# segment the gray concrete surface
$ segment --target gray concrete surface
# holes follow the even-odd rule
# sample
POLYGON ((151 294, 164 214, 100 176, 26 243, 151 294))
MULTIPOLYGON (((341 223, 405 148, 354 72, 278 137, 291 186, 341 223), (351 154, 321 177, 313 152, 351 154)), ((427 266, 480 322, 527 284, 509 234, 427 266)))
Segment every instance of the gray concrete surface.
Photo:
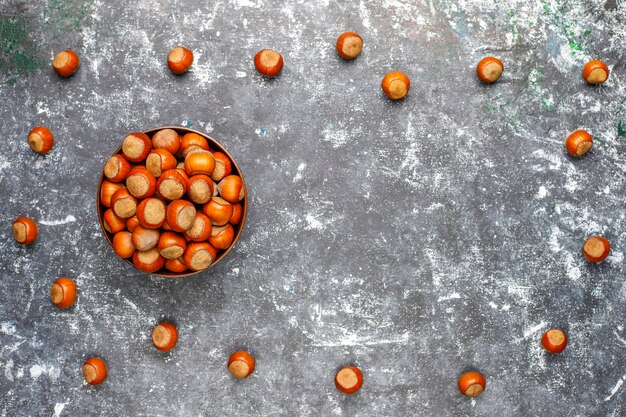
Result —
POLYGON ((626 284, 624 280, 626 141, 626 4, 622 1, 415 1, 393 0, 331 1, 244 0, 176 1, 1 1, 0 6, 0 130, 0 416, 626 416, 626 284), (166 280, 139 273, 116 257, 99 230, 95 206, 96 184, 103 164, 127 132, 169 124, 192 126, 220 140, 236 158, 247 177, 250 205, 247 228, 233 253, 215 269, 188 280, 166 280), (58 311, 48 300, 49 285, 59 276, 71 276, 79 285, 79 301, 71 311, 58 311), (150 330, 163 317, 178 323, 181 341, 171 354, 159 354, 149 343, 150 330), (256 75, 251 60, 257 50, 270 47, 285 57, 284 74, 271 82, 256 75), (335 390, 332 377, 339 366, 351 363, 363 367, 365 382, 360 393, 348 397, 335 390), (409 96, 401 103, 389 103, 378 86, 389 70, 405 71, 413 82, 409 96), (257 370, 247 381, 234 381, 226 371, 227 356, 237 348, 248 348, 257 358, 257 370), (588 265, 579 254, 585 237, 600 232, 614 244, 611 256, 601 265, 588 265), (568 157, 561 146, 569 131, 586 127, 597 139, 592 152, 580 161, 568 157), (33 247, 19 247, 11 240, 10 223, 19 215, 30 215, 40 223, 40 238, 33 247), (55 52, 69 47, 78 51, 84 64, 72 79, 60 80, 48 66, 55 52), (197 58, 190 74, 173 77, 164 65, 168 50, 179 43, 193 49, 197 58), (340 61, 333 49, 337 35, 351 29, 364 36, 364 54, 353 62, 340 61), (58 140, 52 153, 42 157, 32 153, 25 142, 28 130, 41 123, 50 127, 58 140), (467 369, 479 369, 487 378, 487 391, 474 401, 460 396, 455 379, 467 369), (488 87, 477 81, 473 70, 480 57, 494 54, 507 66, 500 82, 488 87), (109 362, 109 378, 99 388, 85 385, 79 368, 89 355, 100 355, 109 362), (592 88, 581 81, 581 66, 591 57, 605 60, 613 73, 605 86, 592 88), (540 335, 552 325, 567 330, 571 342, 563 354, 549 357, 539 345, 540 335))

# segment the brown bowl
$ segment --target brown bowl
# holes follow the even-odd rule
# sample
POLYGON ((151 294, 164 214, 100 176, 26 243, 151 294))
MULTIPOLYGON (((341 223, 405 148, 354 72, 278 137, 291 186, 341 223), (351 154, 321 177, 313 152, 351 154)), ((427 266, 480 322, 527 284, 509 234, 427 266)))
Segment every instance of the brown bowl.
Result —
MULTIPOLYGON (((232 243, 228 249, 220 251, 215 261, 206 270, 196 271, 189 270, 183 273, 173 273, 164 268, 149 275, 153 275, 168 278, 179 278, 191 276, 205 271, 213 267, 226 257, 238 240, 241 234, 246 221, 248 206, 248 201, 247 188, 243 174, 237 163, 232 156, 218 141, 203 133, 192 129, 175 126, 166 126, 147 130, 143 132, 151 138, 158 131, 164 129, 173 129, 181 136, 187 133, 195 133, 200 135, 207 140, 211 149, 221 152, 228 156, 232 164, 232 173, 240 176, 247 194, 241 202, 243 211, 241 220, 238 225, 234 225, 235 235, 232 243)), ((105 179, 102 172, 98 184, 96 201, 98 217, 102 231, 109 244, 113 247, 112 240, 112 234, 106 231, 104 227, 103 217, 104 213, 107 209, 100 201, 100 192, 102 184, 105 179)), ((130 258, 126 259, 120 258, 131 265, 139 271, 144 272, 137 268, 130 258)), ((122 153, 122 146, 120 145, 113 155, 122 153)))

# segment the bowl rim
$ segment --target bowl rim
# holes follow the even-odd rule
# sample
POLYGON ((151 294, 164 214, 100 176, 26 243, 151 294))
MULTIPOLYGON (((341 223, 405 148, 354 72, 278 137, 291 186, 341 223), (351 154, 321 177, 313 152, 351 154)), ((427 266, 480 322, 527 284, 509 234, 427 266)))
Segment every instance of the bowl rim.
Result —
MULTIPOLYGON (((248 190, 243 173, 236 161, 224 146, 218 141, 207 134, 194 129, 182 126, 164 126, 142 131, 151 138, 158 131, 165 129, 171 129, 177 131, 182 137, 181 132, 188 133, 196 133, 208 140, 210 147, 216 148, 230 159, 233 168, 233 172, 240 176, 245 190, 245 195, 242 201, 242 217, 235 234, 232 244, 218 256, 216 260, 206 269, 198 271, 189 270, 182 273, 162 273, 160 272, 148 273, 137 268, 129 258, 120 258, 114 250, 115 256, 129 264, 138 271, 148 275, 158 276, 164 278, 182 278, 187 277, 208 271, 224 259, 233 248, 239 239, 245 226, 248 208, 248 190)), ((109 234, 104 227, 103 214, 108 208, 101 204, 100 197, 102 184, 105 180, 103 169, 102 168, 96 192, 96 208, 98 218, 103 235, 113 250, 113 244, 109 234)), ((121 154, 122 148, 121 144, 107 159, 114 155, 121 154)), ((164 267, 158 271, 164 270, 164 267)))

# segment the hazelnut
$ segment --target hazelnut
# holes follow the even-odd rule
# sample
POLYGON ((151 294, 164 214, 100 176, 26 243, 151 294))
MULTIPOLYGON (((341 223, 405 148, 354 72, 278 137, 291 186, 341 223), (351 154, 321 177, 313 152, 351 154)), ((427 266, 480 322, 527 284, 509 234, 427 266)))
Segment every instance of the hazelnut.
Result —
POLYGON ((96 385, 102 383, 106 378, 108 373, 106 364, 101 358, 93 357, 86 360, 83 366, 82 370, 84 378, 86 382, 92 385, 96 385))
POLYGON ((169 260, 176 259, 182 257, 187 246, 186 242, 184 237, 177 233, 167 231, 162 233, 158 241, 158 245, 159 253, 165 258, 169 260))
POLYGON ((181 145, 181 141, 180 137, 176 131, 172 129, 162 129, 155 133, 152 138, 153 146, 154 149, 165 149, 173 155, 177 155, 180 149, 181 145))
POLYGON ((382 88, 387 97, 392 100, 399 100, 404 98, 408 93, 410 89, 410 80, 404 73, 400 72, 390 72, 384 76, 381 85, 382 88))
POLYGON ((205 214, 198 212, 194 221, 193 225, 189 229, 184 232, 185 236, 190 240, 194 242, 200 242, 205 241, 211 237, 212 230, 212 226, 211 221, 205 214))
POLYGON ((548 352, 553 353, 558 353, 562 352, 565 348, 567 344, 567 338, 566 334, 562 331, 558 329, 550 329, 543 334, 541 341, 544 347, 548 352))
POLYGON ((479 395, 484 391, 486 384, 485 378, 480 373, 476 372, 468 372, 463 374, 462 374, 458 380, 458 387, 462 394, 469 397, 475 397, 479 395))
POLYGON ((591 262, 597 263, 603 261, 609 255, 610 251, 610 244, 606 238, 599 236, 593 236, 588 238, 585 242, 583 246, 583 254, 586 259, 591 262))
POLYGON ((233 205, 233 212, 231 217, 229 221, 230 224, 235 225, 239 224, 243 216, 243 208, 241 203, 237 203, 233 205))
POLYGON ((166 322, 160 322, 153 330, 151 337, 153 343, 156 348, 161 351, 164 352, 170 351, 176 344, 178 339, 178 333, 176 327, 172 323, 166 322))
POLYGON ((206 203, 203 207, 203 211, 208 217, 211 221, 213 225, 220 226, 227 224, 232 217, 233 213, 233 205, 227 201, 219 197, 212 197, 210 201, 206 203))
POLYGON ((211 175, 213 173, 215 166, 215 160, 211 152, 204 150, 195 150, 189 152, 185 158, 185 162, 184 165, 186 173, 190 176, 201 174, 207 175, 211 175))
POLYGON ((498 59, 494 57, 489 56, 482 59, 477 65, 476 70, 477 74, 481 81, 488 83, 493 83, 498 80, 501 76, 503 72, 504 68, 503 63, 498 59))
POLYGON ((139 251, 147 251, 157 246, 160 236, 160 231, 157 229, 153 229, 145 228, 141 225, 137 225, 134 229, 132 233, 132 243, 135 248, 139 251))
POLYGON ((204 175, 194 175, 189 179, 188 184, 188 188, 187 195, 191 201, 197 204, 204 204, 208 202, 214 194, 215 186, 212 180, 208 176, 204 175))
POLYGON ((362 387, 363 381, 363 376, 361 371, 358 367, 352 366, 347 366, 342 368, 336 373, 335 380, 335 384, 336 388, 346 394, 352 394, 358 391, 362 387))
POLYGON ((12 227, 13 236, 16 242, 25 245, 29 245, 35 242, 38 236, 38 228, 36 223, 31 219, 27 217, 19 217, 13 222, 12 227))
POLYGON ((155 193, 157 184, 156 178, 154 176, 145 166, 138 165, 131 169, 126 180, 126 186, 131 195, 139 199, 144 199, 151 196, 155 193))
POLYGON ((155 247, 146 251, 136 251, 133 256, 133 262, 136 267, 141 270, 147 273, 151 273, 160 270, 163 266, 165 261, 163 257, 159 254, 158 248, 155 247))
POLYGON ((122 184, 114 183, 107 180, 102 182, 100 193, 100 202, 106 207, 111 207, 111 199, 114 193, 120 189, 126 187, 122 184))
POLYGON ((111 197, 111 207, 116 215, 121 218, 126 219, 135 215, 138 202, 136 198, 130 194, 127 188, 119 188, 111 197))
POLYGON ((75 303, 77 290, 76 285, 74 281, 70 279, 65 277, 61 277, 54 282, 51 286, 50 291, 50 297, 53 304, 62 309, 70 308, 75 303))
POLYGON ((40 154, 44 154, 50 151, 54 144, 54 139, 53 135, 50 130, 46 127, 42 126, 37 126, 30 131, 28 135, 28 143, 32 150, 40 154))
POLYGON ((214 152, 213 155, 215 162, 215 167, 211 176, 211 180, 218 182, 222 180, 225 177, 231 174, 232 170, 232 165, 230 160, 228 156, 221 152, 214 152))
POLYGON ((178 232, 182 232, 192 227, 196 217, 196 210, 193 204, 187 200, 173 200, 167 207, 166 212, 166 220, 169 227, 178 232))
POLYGON ((350 60, 355 58, 360 55, 362 48, 363 44, 363 40, 357 33, 353 32, 345 32, 338 37, 336 44, 336 49, 338 53, 343 59, 350 60))
POLYGON ((137 207, 136 215, 138 218, 140 225, 145 228, 156 229, 162 226, 165 222, 166 210, 166 206, 164 202, 156 198, 147 198, 140 203, 137 207))
POLYGON ((168 66, 172 73, 178 75, 185 74, 191 66, 193 62, 193 55, 192 51, 184 47, 179 46, 171 50, 168 55, 167 60, 168 66))
POLYGON ((176 168, 177 162, 176 158, 166 149, 153 149, 146 159, 146 168, 156 177, 158 177, 165 171, 176 168))
POLYGON ((227 224, 223 226, 216 226, 212 228, 210 237, 208 240, 211 245, 216 248, 225 250, 230 247, 234 239, 234 230, 231 224, 227 224))
POLYGON ((124 155, 129 162, 138 163, 144 161, 147 157, 152 149, 152 141, 148 136, 140 132, 132 132, 125 137, 122 146, 122 151, 124 155))
POLYGON ((123 155, 114 155, 108 159, 104 167, 104 175, 110 182, 118 183, 125 180, 131 170, 131 166, 130 164, 123 155))
POLYGON ((188 270, 188 269, 181 257, 181 258, 174 259, 170 259, 166 260, 165 264, 165 268, 171 272, 178 273, 182 273, 188 270))
POLYGON ((157 191, 159 195, 166 199, 171 201, 179 199, 187 192, 188 182, 186 174, 182 171, 178 169, 170 169, 161 174, 157 183, 157 191))
POLYGON ((245 188, 242 180, 239 176, 235 175, 230 175, 221 180, 217 185, 217 190, 220 196, 225 200, 231 203, 237 203, 243 199, 245 195, 245 188))
POLYGON ((183 256, 184 264, 190 269, 194 271, 199 271, 209 268, 217 257, 217 250, 208 243, 206 242, 192 242, 188 244, 183 256))
POLYGON ((583 77, 586 82, 593 85, 600 84, 604 83, 608 78, 609 74, 609 70, 606 64, 599 60, 592 60, 585 65, 583 69, 583 77))
POLYGON ((260 51, 255 55, 254 62, 256 68, 259 73, 267 77, 274 77, 280 73, 283 67, 283 59, 281 55, 277 52, 273 50, 269 49, 265 49, 260 51))
POLYGON ((129 231, 120 231, 113 236, 112 243, 113 248, 117 255, 124 259, 132 257, 135 253, 136 249, 132 241, 132 233, 129 231))
POLYGON ((235 377, 239 379, 245 379, 253 373, 255 366, 255 360, 248 352, 244 351, 237 351, 232 354, 229 359, 227 365, 229 372, 235 377))
POLYGON ((593 144, 593 140, 591 135, 584 130, 576 130, 567 137, 565 143, 565 147, 568 153, 572 156, 576 157, 580 157, 587 153, 591 149, 593 144))
POLYGON ((115 214, 112 209, 108 208, 105 212, 103 216, 103 225, 106 231, 110 233, 114 234, 126 229, 126 221, 115 214))
POLYGON ((181 148, 180 148, 183 157, 186 157, 189 152, 196 150, 204 150, 209 151, 208 141, 202 136, 193 132, 191 132, 184 135, 181 140, 181 148))
POLYGON ((80 63, 79 57, 74 51, 70 50, 65 50, 56 54, 53 60, 53 68, 58 75, 62 77, 68 77, 74 74, 78 70, 80 63))

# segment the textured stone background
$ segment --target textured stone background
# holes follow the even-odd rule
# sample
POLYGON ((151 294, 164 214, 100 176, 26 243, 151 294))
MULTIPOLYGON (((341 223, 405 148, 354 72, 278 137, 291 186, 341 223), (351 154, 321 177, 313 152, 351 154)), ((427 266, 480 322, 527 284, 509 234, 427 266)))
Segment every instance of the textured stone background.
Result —
POLYGON ((101 1, 0 1, 0 398, 1 416, 405 416, 494 415, 626 416, 626 288, 624 268, 626 181, 626 3, 622 1, 319 0, 101 1), (141 274, 116 257, 99 230, 95 206, 96 185, 103 164, 127 132, 169 124, 187 125, 211 134, 230 150, 246 174, 250 199, 249 221, 235 250, 216 268, 191 279, 166 280, 141 274), (49 285, 59 276, 70 276, 79 283, 79 303, 70 311, 56 310, 48 299, 49 285), (255 74, 251 57, 266 46, 282 52, 286 63, 282 76, 270 82, 255 74), (351 363, 361 365, 366 379, 361 392, 349 398, 334 390, 333 375, 339 366, 351 363), (168 355, 159 354, 148 341, 152 327, 163 317, 178 323, 180 344, 168 355), (413 82, 407 100, 394 104, 385 99, 378 84, 389 70, 405 71, 413 82), (257 371, 247 381, 234 381, 225 370, 228 354, 243 346, 257 357, 257 371), (601 265, 588 265, 579 253, 585 237, 602 232, 614 244, 611 256, 601 265), (30 215, 40 223, 40 240, 32 247, 19 247, 11 240, 10 223, 19 215, 30 215), (333 49, 336 36, 345 30, 357 30, 365 40, 364 54, 353 62, 340 61, 333 49), (566 156, 561 142, 576 128, 587 128, 597 140, 591 153, 579 161, 566 156), (168 50, 179 43, 192 48, 196 57, 192 72, 179 78, 171 75, 164 64, 168 50), (68 47, 80 52, 82 69, 72 79, 60 80, 49 67, 54 53, 68 47), (490 53, 500 57, 507 66, 502 80, 489 87, 478 82, 473 71, 477 60, 490 53), (474 368, 487 375, 487 391, 475 401, 460 396, 455 384, 460 372, 474 368), (109 362, 109 379, 98 388, 85 385, 80 366, 88 355, 100 355, 109 362), (57 144, 48 156, 36 156, 26 145, 27 132, 40 123, 52 128, 57 144), (539 337, 551 325, 567 330, 571 341, 565 353, 550 358, 540 347, 539 337), (599 89, 583 84, 581 66, 591 57, 606 60, 613 74, 599 89))

